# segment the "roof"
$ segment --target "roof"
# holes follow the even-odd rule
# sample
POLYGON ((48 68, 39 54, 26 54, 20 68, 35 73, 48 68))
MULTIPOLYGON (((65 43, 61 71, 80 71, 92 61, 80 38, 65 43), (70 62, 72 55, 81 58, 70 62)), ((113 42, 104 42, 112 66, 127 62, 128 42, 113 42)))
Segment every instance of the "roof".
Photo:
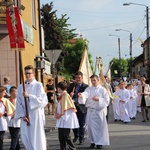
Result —
POLYGON ((142 52, 142 54, 136 57, 132 62, 132 66, 133 66, 144 61, 144 54, 142 52))

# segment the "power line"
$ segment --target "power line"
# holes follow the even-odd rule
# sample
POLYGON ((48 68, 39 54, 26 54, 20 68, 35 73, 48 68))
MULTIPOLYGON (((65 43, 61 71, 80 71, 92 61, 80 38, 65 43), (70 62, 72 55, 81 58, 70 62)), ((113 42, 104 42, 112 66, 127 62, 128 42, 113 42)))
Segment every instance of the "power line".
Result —
POLYGON ((83 31, 94 30, 106 28, 109 28, 121 25, 129 24, 140 21, 142 20, 137 20, 135 21, 125 23, 117 24, 116 24, 108 26, 99 27, 95 28, 82 29, 79 31, 83 31))

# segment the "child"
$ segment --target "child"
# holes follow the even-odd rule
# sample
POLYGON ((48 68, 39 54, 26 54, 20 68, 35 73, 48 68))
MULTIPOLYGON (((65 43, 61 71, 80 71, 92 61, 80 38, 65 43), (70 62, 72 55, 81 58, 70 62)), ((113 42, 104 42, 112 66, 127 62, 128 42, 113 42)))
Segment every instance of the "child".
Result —
POLYGON ((11 97, 10 96, 10 93, 9 93, 11 86, 9 83, 10 83, 10 77, 6 76, 4 78, 4 82, 3 86, 6 87, 6 93, 4 97, 7 98, 11 97))
MULTIPOLYGON (((10 150, 20 150, 19 139, 20 123, 21 120, 19 119, 14 119, 14 117, 12 116, 10 121, 8 123, 9 130, 11 137, 11 141, 10 150)), ((10 89, 10 97, 9 99, 12 104, 16 107, 16 100, 17 88, 14 86, 13 85, 10 89)))
POLYGON ((117 92, 119 97, 120 105, 120 115, 121 121, 124 121, 122 122, 127 123, 131 121, 129 116, 128 107, 128 102, 130 98, 130 93, 129 92, 126 88, 126 83, 124 82, 123 81, 120 85, 121 89, 117 92))
POLYGON ((63 82, 59 82, 57 86, 58 94, 58 103, 55 114, 55 118, 57 119, 56 126, 58 128, 58 132, 60 144, 60 149, 62 150, 66 150, 66 143, 67 143, 70 150, 76 150, 76 148, 71 139, 70 133, 71 129, 78 128, 79 128, 78 120, 75 111, 76 113, 76 109, 73 101, 70 96, 67 92, 66 90, 67 88, 67 83, 63 82))
POLYGON ((6 116, 8 116, 13 115, 13 114, 15 110, 15 106, 14 108, 13 104, 7 99, 3 97, 6 95, 6 88, 2 86, 0 86, 0 150, 4 149, 3 148, 3 140, 5 132, 7 129, 7 125, 6 116))
POLYGON ((134 89, 132 84, 130 84, 129 83, 128 88, 130 94, 130 98, 128 103, 129 105, 129 115, 131 119, 135 119, 137 110, 136 108, 137 106, 136 105, 136 101, 137 95, 135 90, 134 89))
POLYGON ((113 107, 114 117, 114 121, 119 121, 120 119, 120 111, 119 102, 119 98, 118 94, 119 90, 120 90, 118 86, 114 86, 114 90, 115 92, 113 94, 114 99, 113 100, 113 107))

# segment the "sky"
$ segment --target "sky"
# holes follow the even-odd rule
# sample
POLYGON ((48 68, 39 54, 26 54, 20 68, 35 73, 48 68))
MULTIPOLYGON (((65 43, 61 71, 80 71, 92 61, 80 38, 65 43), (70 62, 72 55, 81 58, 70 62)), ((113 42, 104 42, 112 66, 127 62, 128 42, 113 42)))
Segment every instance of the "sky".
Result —
MULTIPOLYGON (((148 0, 91 0, 53 0, 53 4, 54 6, 53 10, 57 10, 57 18, 61 17, 61 14, 67 14, 67 17, 69 17, 68 23, 71 24, 70 29, 76 28, 76 32, 80 38, 80 34, 89 41, 88 45, 89 51, 92 55, 92 59, 94 64, 97 56, 101 56, 103 60, 104 64, 104 71, 108 70, 109 63, 114 57, 119 59, 118 40, 118 36, 120 39, 120 44, 121 58, 130 58, 129 52, 130 38, 130 33, 132 33, 132 56, 135 57, 141 54, 143 50, 141 46, 142 41, 146 40, 146 6, 147 6, 150 7, 150 1, 148 0), (128 3, 130 2, 145 5, 145 6, 137 5, 133 4, 129 6, 123 6, 123 3, 128 3), (115 31, 117 29, 122 29, 122 31, 115 31), (124 32, 123 30, 128 30, 124 32), (108 36, 111 34, 113 36, 108 36)), ((40 0, 41 5, 52 2, 51 0, 40 0)))

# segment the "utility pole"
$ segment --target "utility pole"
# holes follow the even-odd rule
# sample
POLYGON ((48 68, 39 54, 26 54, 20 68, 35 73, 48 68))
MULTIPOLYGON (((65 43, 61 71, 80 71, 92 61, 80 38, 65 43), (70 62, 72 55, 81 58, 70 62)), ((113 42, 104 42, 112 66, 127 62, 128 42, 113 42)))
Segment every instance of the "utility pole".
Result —
POLYGON ((146 5, 145 4, 133 3, 129 2, 131 3, 124 3, 123 6, 128 6, 134 4, 132 5, 137 5, 141 6, 146 7, 146 35, 147 39, 146 42, 147 40, 146 46, 147 44, 146 49, 147 50, 145 50, 147 54, 146 57, 144 56, 145 57, 143 62, 144 62, 146 58, 147 60, 147 64, 143 63, 146 65, 147 65, 147 71, 148 69, 147 76, 148 78, 150 76, 150 72, 149 67, 148 67, 150 63, 149 58, 150 51, 149 48, 149 7, 146 5))
POLYGON ((150 7, 146 6, 146 27, 147 31, 146 29, 147 35, 147 40, 149 37, 149 8, 150 7))
POLYGON ((120 37, 117 35, 109 34, 109 36, 113 36, 118 37, 118 46, 119 60, 119 68, 118 73, 119 71, 119 77, 121 77, 121 65, 120 67, 121 63, 121 56, 120 43, 120 37))
POLYGON ((118 43, 119 55, 119 63, 121 63, 121 57, 120 44, 120 38, 118 38, 118 43))

